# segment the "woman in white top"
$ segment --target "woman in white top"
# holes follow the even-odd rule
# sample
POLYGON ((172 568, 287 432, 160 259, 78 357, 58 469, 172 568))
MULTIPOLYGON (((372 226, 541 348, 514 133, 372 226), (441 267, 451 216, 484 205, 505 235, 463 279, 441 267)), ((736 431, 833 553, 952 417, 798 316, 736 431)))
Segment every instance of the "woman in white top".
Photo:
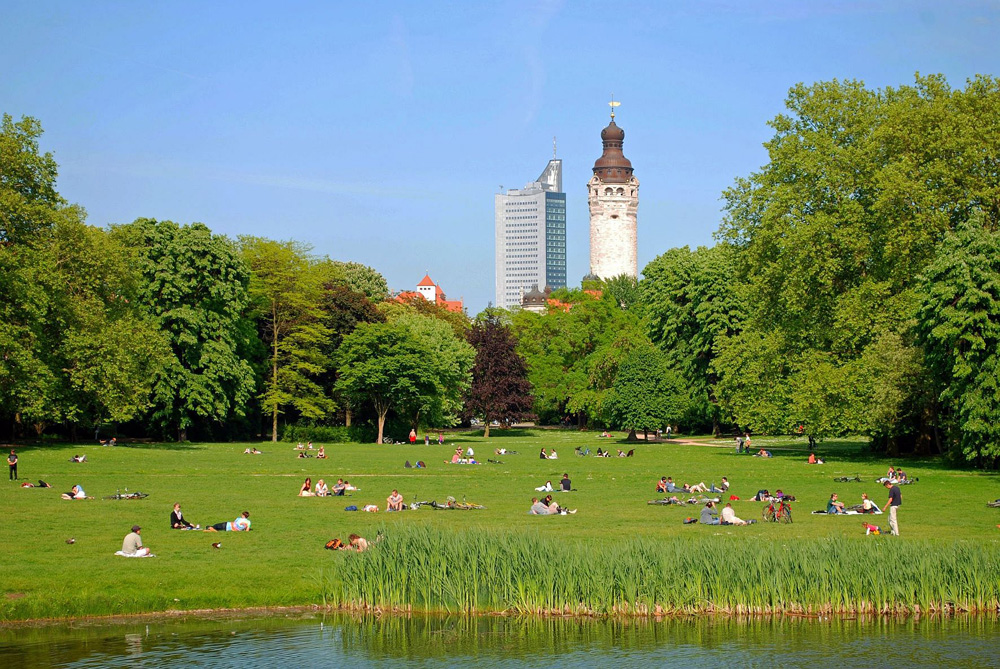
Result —
POLYGON ((551 482, 552 481, 547 481, 544 485, 536 488, 536 491, 552 492, 553 488, 551 482))
POLYGON ((721 513, 721 520, 723 524, 738 525, 747 525, 746 521, 743 520, 736 517, 735 512, 730 503, 727 503, 721 513))
POLYGON ((558 459, 557 451, 553 448, 551 451, 550 456, 549 454, 548 459, 558 459))

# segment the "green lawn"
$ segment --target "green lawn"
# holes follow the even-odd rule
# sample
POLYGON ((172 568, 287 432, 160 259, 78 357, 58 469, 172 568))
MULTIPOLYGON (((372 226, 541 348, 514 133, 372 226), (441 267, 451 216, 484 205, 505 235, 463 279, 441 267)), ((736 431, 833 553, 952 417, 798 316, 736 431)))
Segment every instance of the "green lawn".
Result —
MULTIPOLYGON (((597 438, 595 432, 544 430, 495 431, 488 441, 472 434, 447 434, 445 446, 330 445, 326 448, 329 460, 299 459, 289 444, 263 444, 260 456, 242 455, 247 444, 167 444, 108 447, 53 444, 19 449, 21 479, 49 481, 53 489, 22 489, 12 482, 0 481, 0 501, 9 512, 0 530, 0 620, 164 610, 320 603, 321 582, 334 561, 324 541, 354 532, 371 537, 383 526, 388 533, 400 523, 432 525, 442 529, 492 528, 553 538, 608 543, 619 538, 727 535, 745 541, 748 549, 802 538, 847 537, 857 541, 892 541, 863 536, 859 517, 810 516, 835 491, 848 505, 859 501, 863 491, 883 505, 887 491, 871 481, 897 463, 920 482, 903 488, 900 541, 953 542, 960 539, 994 543, 1000 540, 1000 511, 984 504, 1000 497, 997 475, 949 468, 938 459, 910 459, 894 462, 868 455, 861 439, 824 442, 817 451, 828 464, 807 466, 805 441, 792 438, 755 438, 752 445, 774 451, 773 460, 736 455, 730 442, 703 438, 698 446, 673 442, 631 445, 597 438), (648 507, 657 479, 664 474, 680 482, 718 482, 724 474, 741 501, 733 503, 740 518, 759 518, 762 505, 748 500, 759 488, 782 489, 797 496, 793 525, 761 524, 743 528, 682 525, 683 517, 698 515, 699 507, 648 507), (488 506, 487 510, 465 512, 424 509, 397 514, 345 513, 346 504, 377 504, 382 510, 392 488, 398 488, 406 500, 442 500, 449 495, 488 506), (531 517, 526 514, 535 487, 551 479, 554 485, 566 471, 578 492, 555 495, 561 504, 579 509, 574 516, 531 517), (205 525, 233 519, 242 510, 250 510, 253 532, 217 534, 168 530, 168 515, 175 500, 182 504, 187 519, 205 525), (306 475, 332 483, 343 476, 361 489, 349 498, 299 498, 295 495, 306 475), (143 539, 159 557, 134 561, 113 556, 132 523, 143 525, 143 539), (574 446, 635 448, 635 457, 626 459, 573 456, 574 446), (473 446, 478 459, 500 459, 504 463, 473 466, 443 464, 457 446, 473 446), (125 487, 151 494, 141 501, 108 501, 100 498, 125 487), (58 494, 80 482, 93 500, 63 501, 58 494), (540 448, 558 448, 559 461, 541 461, 537 454, 540 448), (865 483, 833 483, 834 476, 860 474, 865 483), (425 460, 428 469, 404 469, 405 461, 425 460), (88 463, 69 463, 73 453, 87 453, 88 463), (518 455, 494 456, 493 448, 518 450, 518 455)), ((887 516, 877 516, 876 524, 887 525, 887 516)))

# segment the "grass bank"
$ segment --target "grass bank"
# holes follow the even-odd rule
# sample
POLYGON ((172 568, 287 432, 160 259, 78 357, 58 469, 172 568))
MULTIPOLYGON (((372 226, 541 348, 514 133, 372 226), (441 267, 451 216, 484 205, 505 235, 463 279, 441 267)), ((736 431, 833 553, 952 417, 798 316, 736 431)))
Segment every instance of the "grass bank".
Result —
POLYGON ((288 444, 257 444, 263 455, 242 455, 248 444, 148 444, 116 448, 59 444, 19 449, 21 478, 50 481, 52 489, 27 489, 0 479, 0 506, 6 510, 0 531, 0 621, 209 609, 321 605, 325 602, 397 602, 402 587, 429 589, 453 568, 493 583, 494 594, 469 594, 459 581, 447 580, 454 593, 408 601, 406 605, 448 610, 531 610, 579 607, 604 612, 621 603, 678 609, 764 607, 788 600, 802 606, 841 605, 844 600, 925 607, 943 602, 989 602, 997 576, 979 586, 983 571, 950 571, 933 560, 949 554, 955 563, 975 564, 978 555, 997 563, 1000 511, 984 504, 1000 496, 997 475, 954 469, 934 458, 893 461, 868 455, 861 440, 839 440, 820 446, 827 465, 807 465, 804 439, 754 439, 775 453, 771 460, 736 455, 726 442, 689 445, 670 443, 628 445, 579 431, 519 430, 495 432, 487 442, 476 434, 450 433, 444 445, 327 444, 328 460, 299 459, 288 444), (698 507, 648 506, 657 478, 669 475, 679 482, 717 482, 726 475, 741 500, 733 503, 739 517, 759 518, 761 505, 749 500, 757 488, 782 489, 796 494, 795 523, 730 527, 682 525, 683 517, 697 515, 698 507), (864 537, 858 517, 810 516, 835 491, 846 503, 857 503, 863 491, 883 503, 886 491, 871 481, 891 464, 904 466, 920 483, 904 488, 900 539, 864 537), (376 591, 344 592, 338 574, 379 559, 404 562, 412 557, 437 566, 402 580, 384 577, 376 591), (424 509, 391 515, 344 512, 345 505, 384 504, 393 487, 409 501, 454 497, 486 505, 486 510, 465 512, 424 509), (579 509, 573 516, 529 517, 526 513, 535 487, 569 473, 576 492, 556 495, 561 504, 579 509), (251 511, 253 532, 216 535, 167 529, 172 503, 180 502, 188 519, 203 526, 233 519, 242 509, 251 511), (322 549, 326 540, 355 532, 370 538, 382 527, 392 548, 369 556, 336 554, 322 549), (306 476, 331 482, 344 476, 361 489, 348 498, 300 498, 295 495, 306 476), (156 559, 130 560, 113 556, 132 524, 140 524, 156 559), (500 547, 493 557, 440 559, 441 541, 467 551, 479 541, 500 547), (635 448, 635 458, 574 457, 574 446, 635 448), (495 459, 502 464, 444 465, 455 448, 472 446, 480 460, 495 459), (882 598, 835 584, 848 576, 886 590, 882 598), (140 501, 110 501, 101 498, 125 487, 150 493, 140 501), (94 500, 63 501, 58 494, 79 483, 94 500), (741 586, 734 579, 748 571, 774 594, 741 586), (508 553, 537 568, 515 578, 508 553), (558 448, 560 460, 539 460, 539 448, 558 448), (596 589, 584 598, 572 588, 584 580, 596 589), (815 582, 808 598, 794 597, 803 582, 815 582), (836 483, 834 476, 862 476, 864 483, 836 483), (405 469, 404 461, 425 460, 427 469, 405 469), (572 578, 557 589, 541 577, 555 579, 572 578), (87 463, 70 463, 71 455, 86 453, 87 463), (501 446, 518 454, 495 456, 501 446))

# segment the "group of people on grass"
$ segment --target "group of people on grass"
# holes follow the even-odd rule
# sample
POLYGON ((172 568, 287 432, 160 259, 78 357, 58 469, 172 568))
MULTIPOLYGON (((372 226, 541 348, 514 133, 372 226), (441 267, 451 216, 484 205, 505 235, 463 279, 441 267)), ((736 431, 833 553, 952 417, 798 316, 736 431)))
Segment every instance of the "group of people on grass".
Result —
MULTIPOLYGON (((560 479, 558 490, 561 492, 569 492, 573 490, 571 480, 569 477, 568 473, 564 473, 561 480, 560 479)), ((552 492, 555 490, 550 479, 544 484, 534 489, 540 492, 552 492)))
POLYGON ((721 519, 716 511, 716 503, 713 501, 708 501, 702 509, 699 521, 701 524, 712 525, 729 525, 744 526, 752 523, 756 521, 746 521, 737 517, 731 503, 727 502, 723 508, 721 514, 721 519))
POLYGON ((722 494, 728 492, 730 484, 726 476, 722 476, 719 487, 715 486, 714 482, 707 486, 704 482, 693 484, 684 483, 678 487, 670 476, 663 476, 656 484, 656 493, 683 493, 687 494, 700 493, 713 493, 722 494))
POLYGON ((323 479, 319 479, 314 489, 312 485, 311 477, 307 477, 300 488, 297 496, 304 497, 312 497, 343 496, 348 492, 358 491, 358 489, 340 477, 331 490, 323 479))
POLYGON ((547 452, 545 448, 541 448, 539 456, 540 459, 546 459, 553 460, 558 459, 558 455, 555 448, 552 448, 550 452, 547 452))
POLYGON ((577 510, 561 507, 558 503, 554 501, 551 494, 541 499, 536 497, 532 498, 532 503, 528 513, 531 515, 560 515, 575 514, 577 510))

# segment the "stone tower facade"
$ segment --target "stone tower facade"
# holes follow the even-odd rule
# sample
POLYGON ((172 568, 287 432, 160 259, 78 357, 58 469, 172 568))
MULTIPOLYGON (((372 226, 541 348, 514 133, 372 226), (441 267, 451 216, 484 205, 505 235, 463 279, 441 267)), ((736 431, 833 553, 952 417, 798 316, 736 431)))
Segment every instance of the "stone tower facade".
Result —
POLYGON ((594 164, 592 177, 588 183, 588 199, 590 218, 590 273, 604 279, 624 274, 637 278, 637 215, 639 183, 634 175, 631 163, 623 154, 622 148, 625 132, 615 124, 613 112, 610 124, 602 130, 603 154, 594 164))

